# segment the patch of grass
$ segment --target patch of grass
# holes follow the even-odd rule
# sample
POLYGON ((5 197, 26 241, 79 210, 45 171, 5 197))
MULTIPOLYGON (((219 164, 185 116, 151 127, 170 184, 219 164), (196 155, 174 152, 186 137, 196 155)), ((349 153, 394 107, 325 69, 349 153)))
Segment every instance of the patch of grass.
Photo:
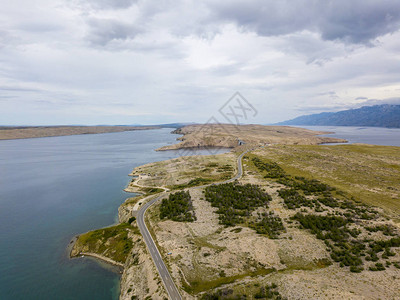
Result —
POLYGON ((159 193, 163 192, 164 190, 160 188, 150 187, 140 187, 140 192, 142 192, 146 194, 146 196, 159 193))
POLYGON ((175 185, 170 187, 173 190, 182 189, 197 186, 205 185, 210 183, 214 181, 213 180, 208 178, 197 178, 190 180, 188 183, 175 185))
POLYGON ((133 205, 135 204, 140 200, 146 197, 147 196, 141 195, 133 197, 131 197, 127 198, 123 204, 121 205, 133 205))
POLYGON ((256 271, 239 274, 234 276, 224 277, 220 277, 214 280, 208 281, 191 281, 189 286, 187 283, 182 284, 185 291, 191 294, 197 294, 201 292, 210 290, 226 284, 232 283, 238 280, 242 279, 246 277, 252 277, 270 274, 276 270, 272 268, 270 269, 260 269, 256 271))
POLYGON ((283 270, 279 271, 280 272, 285 273, 298 270, 303 270, 308 271, 327 267, 331 265, 332 265, 332 261, 328 258, 314 259, 313 261, 300 257, 292 256, 280 250, 278 253, 281 260, 281 263, 286 265, 287 268, 283 270))
POLYGON ((400 220, 400 190, 398 182, 400 181, 400 152, 398 147, 352 144, 354 145, 341 145, 329 146, 321 145, 317 146, 313 145, 280 145, 267 147, 259 151, 259 155, 249 154, 249 162, 254 157, 258 157, 263 161, 275 162, 288 174, 294 177, 296 176, 308 178, 310 180, 317 178, 323 183, 342 191, 352 196, 357 200, 367 204, 380 207, 391 213, 395 213, 400 220))
POLYGON ((77 247, 86 250, 83 252, 90 252, 105 256, 117 262, 124 263, 133 246, 131 239, 127 236, 129 232, 135 233, 139 233, 138 229, 133 227, 127 223, 122 223, 118 225, 96 230, 80 235, 77 241, 77 247))
POLYGON ((193 238, 189 240, 194 243, 195 246, 199 249, 200 249, 203 247, 204 247, 216 250, 217 251, 222 251, 226 249, 226 247, 224 247, 212 244, 207 241, 207 237, 203 237, 195 236, 191 229, 190 231, 193 237, 193 238))

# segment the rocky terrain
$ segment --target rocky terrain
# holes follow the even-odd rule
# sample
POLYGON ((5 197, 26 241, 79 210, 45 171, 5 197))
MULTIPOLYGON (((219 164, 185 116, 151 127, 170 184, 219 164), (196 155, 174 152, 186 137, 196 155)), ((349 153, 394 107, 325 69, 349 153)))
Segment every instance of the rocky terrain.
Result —
POLYGON ((182 141, 177 144, 162 147, 157 150, 166 150, 188 148, 220 147, 225 148, 234 148, 243 143, 254 146, 269 144, 283 144, 294 145, 298 144, 307 145, 315 145, 325 143, 347 142, 341 139, 317 136, 328 132, 320 132, 299 128, 284 126, 243 125, 237 126, 229 124, 207 124, 205 125, 190 125, 173 131, 178 134, 183 134, 183 136, 177 139, 182 141))
MULTIPOLYGON (((139 197, 128 198, 119 208, 119 224, 112 234, 102 229, 81 235, 74 246, 72 254, 77 256, 91 253, 123 265, 124 269, 121 284, 121 299, 163 299, 167 297, 165 290, 137 227, 134 215, 144 203, 163 193, 163 199, 149 209, 146 215, 148 227, 170 272, 184 299, 397 299, 400 286, 400 232, 398 214, 399 193, 397 188, 400 177, 399 153, 396 147, 360 145, 319 146, 314 144, 318 138, 311 131, 301 138, 295 134, 283 144, 273 144, 271 138, 243 158, 244 175, 234 183, 214 184, 235 176, 237 169, 235 152, 208 156, 181 157, 176 159, 152 163, 135 168, 131 174, 132 180, 125 190, 142 193, 139 197), (302 141, 306 145, 295 145, 302 141), (115 251, 117 244, 121 251, 115 251)), ((245 145, 255 147, 255 140, 249 139, 245 145)), ((239 154, 244 145, 234 148, 239 154)))
MULTIPOLYGON (((153 207, 149 217, 151 226, 177 285, 181 287, 185 299, 194 299, 204 297, 214 289, 232 291, 233 295, 247 295, 251 299, 257 292, 259 286, 274 283, 282 296, 288 299, 349 299, 372 298, 395 299, 400 285, 400 270, 394 266, 400 259, 400 247, 391 248, 394 255, 386 265, 386 269, 382 271, 365 270, 359 273, 350 271, 348 267, 342 266, 331 259, 330 250, 322 240, 300 226, 292 219, 296 212, 306 212, 317 215, 321 214, 313 209, 302 207, 290 210, 277 192, 286 186, 271 180, 266 180, 254 167, 249 159, 246 160, 247 170, 241 182, 255 184, 262 187, 273 198, 267 208, 259 208, 256 213, 272 212, 282 220, 286 231, 273 239, 263 234, 259 234, 244 223, 227 227, 220 224, 217 209, 204 199, 203 189, 189 188, 197 220, 190 222, 177 222, 159 219, 159 206, 153 207)), ((395 236, 399 235, 398 225, 386 219, 380 211, 372 220, 364 220, 360 228, 372 227, 384 224, 392 228, 395 236)), ((385 238, 382 234, 369 233, 364 230, 364 235, 378 239, 385 238)), ((321 215, 326 215, 330 208, 324 206, 325 212, 321 215)), ((344 209, 337 208, 338 212, 345 213, 344 209)), ((375 262, 367 265, 374 266, 375 262)))

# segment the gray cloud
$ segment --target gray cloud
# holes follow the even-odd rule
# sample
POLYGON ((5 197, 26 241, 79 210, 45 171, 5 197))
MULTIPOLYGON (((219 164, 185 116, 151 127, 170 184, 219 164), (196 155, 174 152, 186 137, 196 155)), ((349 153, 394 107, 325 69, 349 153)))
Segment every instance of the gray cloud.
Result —
POLYGON ((119 9, 128 8, 130 7, 138 1, 136 0, 78 0, 79 5, 88 5, 95 9, 119 9))
POLYGON ((312 106, 304 105, 306 106, 301 106, 295 107, 297 111, 313 113, 324 112, 334 112, 351 109, 358 108, 365 106, 370 106, 387 104, 396 105, 400 105, 400 98, 394 97, 395 98, 377 99, 371 99, 356 104, 350 103, 335 103, 320 105, 312 106))
POLYGON ((247 30, 253 30, 262 36, 272 36, 288 34, 305 30, 319 32, 324 40, 339 40, 349 43, 368 43, 379 36, 397 31, 400 24, 400 2, 396 0, 383 0, 379 1, 371 0, 328 0, 324 1, 314 0, 285 1, 263 0, 237 0, 214 3, 210 4, 215 14, 214 18, 234 22, 247 30))
POLYGON ((296 116, 298 112, 333 111, 363 105, 397 101, 400 71, 398 67, 400 46, 399 15, 399 1, 389 0, 291 0, 207 0, 203 1, 185 0, 142 1, 126 0, 59 0, 5 1, 0 12, 1 25, 0 36, 0 114, 3 123, 16 124, 60 123, 60 118, 66 123, 164 123, 178 121, 206 121, 236 91, 241 92, 259 112, 254 122, 273 123, 296 116))
POLYGON ((358 107, 365 106, 379 105, 383 104, 400 105, 400 98, 396 97, 392 97, 394 98, 378 99, 370 99, 360 103, 357 105, 358 107))
POLYGON ((87 21, 90 29, 87 39, 93 44, 101 46, 105 46, 113 41, 121 41, 134 38, 138 34, 143 31, 137 27, 133 24, 126 23, 112 19, 107 19, 91 18, 87 21))
POLYGON ((296 110, 303 113, 312 113, 331 112, 336 112, 342 110, 350 109, 351 108, 350 106, 338 105, 331 105, 329 106, 302 106, 296 107, 296 110))
POLYGON ((59 31, 63 29, 63 28, 60 24, 56 24, 49 22, 50 21, 45 22, 38 20, 33 20, 35 21, 28 22, 24 22, 19 25, 18 28, 19 29, 23 31, 42 33, 44 33, 54 31, 59 31))
POLYGON ((336 99, 339 98, 335 91, 327 91, 329 92, 325 92, 317 93, 317 96, 327 96, 332 99, 336 99))
POLYGON ((32 88, 19 87, 5 86, 0 86, 0 91, 4 91, 19 92, 38 92, 43 90, 32 88))

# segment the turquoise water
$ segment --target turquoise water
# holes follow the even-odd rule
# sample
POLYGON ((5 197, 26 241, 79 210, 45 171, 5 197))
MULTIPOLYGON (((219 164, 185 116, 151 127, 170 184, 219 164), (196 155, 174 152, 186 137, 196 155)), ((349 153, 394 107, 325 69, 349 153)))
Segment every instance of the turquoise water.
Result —
MULTIPOLYGON (((69 259, 65 249, 74 235, 111 224, 116 221, 118 206, 130 195, 122 191, 130 179, 128 175, 133 168, 146 163, 178 157, 180 153, 176 151, 156 152, 156 148, 176 142, 177 135, 170 134, 171 129, 153 130, 91 135, 84 135, 18 140, 0 141, 0 299, 117 299, 119 294, 119 284, 120 276, 116 269, 89 258, 69 259)), ((207 154, 206 150, 198 154, 207 154)))

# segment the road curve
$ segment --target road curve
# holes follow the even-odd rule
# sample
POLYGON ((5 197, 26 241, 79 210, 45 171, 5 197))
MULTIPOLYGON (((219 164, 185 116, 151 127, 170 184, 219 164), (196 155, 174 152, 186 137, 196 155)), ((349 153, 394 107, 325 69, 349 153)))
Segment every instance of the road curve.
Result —
POLYGON ((232 182, 242 177, 243 172, 242 161, 243 156, 250 151, 254 150, 252 149, 248 150, 244 151, 246 152, 241 153, 237 159, 237 161, 238 171, 236 176, 230 179, 220 183, 218 183, 216 184, 220 184, 232 182))
MULTIPOLYGON (((137 217, 137 224, 150 253, 169 296, 170 300, 181 300, 182 298, 171 276, 151 235, 145 223, 145 214, 148 208, 156 202, 166 195, 166 193, 162 193, 161 195, 144 204, 138 212, 137 217)), ((242 163, 242 159, 245 154, 252 150, 248 150, 239 155, 237 159, 238 171, 236 176, 228 180, 216 184, 220 184, 232 182, 241 177, 243 172, 242 163)))

